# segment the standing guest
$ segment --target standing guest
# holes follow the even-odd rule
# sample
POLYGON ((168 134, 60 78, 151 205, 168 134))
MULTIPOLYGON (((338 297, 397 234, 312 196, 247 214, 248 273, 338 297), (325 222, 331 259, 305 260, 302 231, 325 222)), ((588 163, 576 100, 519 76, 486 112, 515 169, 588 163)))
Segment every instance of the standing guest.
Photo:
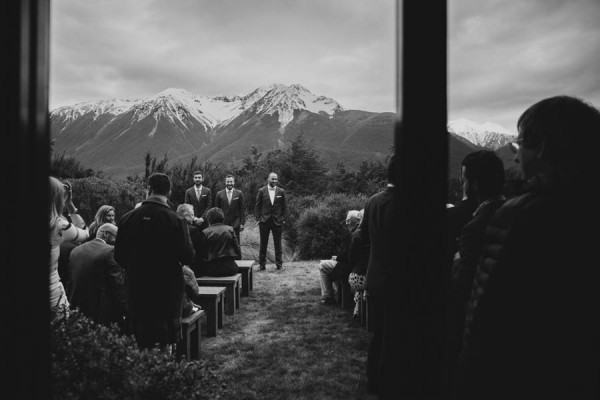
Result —
POLYGON ((173 345, 182 339, 181 318, 184 284, 182 265, 190 265, 195 255, 186 223, 168 206, 167 199, 170 194, 171 184, 168 175, 161 173, 153 173, 148 180, 149 195, 140 206, 122 216, 115 246, 115 260, 124 268, 126 285, 128 326, 132 331, 140 348, 151 348, 158 344, 159 348, 170 353, 173 345))
MULTIPOLYGON (((354 296, 355 306, 353 314, 354 319, 359 319, 359 305, 362 300, 366 286, 366 275, 368 266, 370 246, 361 240, 360 235, 360 227, 357 227, 355 231, 352 234, 349 253, 349 261, 352 266, 352 270, 348 278, 351 289, 355 294, 354 296)), ((359 226, 364 214, 364 209, 358 212, 359 226)))
POLYGON ((50 244, 49 277, 49 306, 51 310, 56 311, 60 309, 68 309, 69 304, 65 290, 58 273, 58 261, 60 253, 60 246, 62 242, 69 242, 80 243, 86 240, 89 234, 86 224, 73 203, 72 196, 72 188, 69 182, 63 183, 55 177, 49 177, 49 240, 50 244), (63 215, 65 209, 72 222, 69 222, 63 215))
POLYGON ((206 256, 206 250, 204 242, 204 238, 200 226, 199 219, 194 216, 193 205, 185 203, 178 206, 176 211, 179 217, 186 221, 192 243, 194 248, 195 254, 194 260, 190 266, 189 266, 196 275, 199 274, 202 267, 203 260, 206 256))
POLYGON ((344 238, 341 244, 341 250, 338 256, 334 255, 330 260, 321 260, 319 267, 320 276, 321 298, 321 303, 325 305, 335 305, 336 301, 334 297, 333 282, 341 278, 347 280, 352 270, 352 266, 349 257, 349 252, 351 236, 358 226, 360 222, 358 210, 350 210, 346 215, 345 224, 349 232, 348 236, 344 238))
POLYGON ((224 223, 233 227, 235 233, 239 243, 241 243, 240 238, 240 231, 244 230, 245 216, 245 210, 243 193, 239 190, 234 188, 234 177, 231 175, 227 175, 225 181, 226 188, 218 192, 215 199, 215 206, 223 210, 225 217, 224 223))
POLYGON ((283 228, 287 214, 287 206, 284 188, 277 187, 278 177, 276 173, 271 172, 268 177, 267 186, 260 188, 257 194, 255 204, 255 216, 259 226, 260 239, 259 262, 259 270, 265 270, 267 248, 270 231, 272 232, 275 252, 276 269, 280 270, 283 268, 282 245, 282 236, 283 228))
POLYGON ((368 244, 370 248, 366 282, 366 290, 370 305, 369 316, 372 321, 373 332, 368 346, 367 365, 367 390, 373 394, 380 393, 382 374, 392 372, 383 370, 383 352, 382 354, 384 328, 385 290, 388 290, 390 271, 396 263, 394 259, 395 249, 393 236, 395 215, 393 201, 395 193, 396 176, 395 167, 395 155, 389 161, 387 175, 388 181, 386 189, 372 196, 368 199, 364 209, 364 215, 360 227, 360 238, 364 244, 368 244))
POLYGON ((96 233, 99 227, 105 223, 111 223, 117 225, 115 220, 116 216, 114 207, 107 205, 102 205, 97 211, 93 221, 89 227, 89 236, 88 240, 94 240, 96 237, 96 233))
POLYGON ((444 386, 451 385, 456 361, 462 345, 462 337, 465 315, 465 311, 470 295, 475 272, 483 247, 484 232, 495 211, 505 202, 505 198, 502 194, 505 178, 504 166, 502 161, 493 150, 480 150, 468 154, 462 161, 462 167, 461 178, 464 190, 471 199, 475 199, 477 206, 470 221, 465 224, 459 238, 458 258, 453 262, 448 303, 447 327, 448 333, 446 351, 445 381, 444 386))
MULTIPOLYGON (((472 219, 473 213, 477 207, 477 202, 473 194, 465 185, 465 181, 461 175, 462 194, 462 198, 456 205, 452 204, 447 204, 446 209, 447 233, 447 250, 446 257, 448 265, 451 265, 458 250, 458 239, 465 224, 472 219)), ((463 159, 461 164, 464 168, 465 159, 463 159)), ((446 277, 449 281, 449 273, 447 273, 446 277)))
POLYGON ((591 200, 590 193, 600 174, 597 154, 600 147, 600 110, 580 99, 568 96, 558 96, 544 99, 530 106, 520 117, 517 124, 518 136, 515 144, 515 160, 528 184, 525 193, 510 199, 494 214, 485 233, 483 251, 478 265, 466 314, 462 351, 457 369, 456 398, 479 398, 483 397, 510 398, 517 394, 522 398, 566 398, 581 399, 598 398, 600 394, 600 322, 598 317, 600 301, 600 269, 597 265, 599 236, 596 227, 600 226, 600 211, 591 200))
POLYGON ((114 247, 118 230, 117 226, 111 223, 104 223, 97 231, 96 238, 77 247, 71 252, 69 266, 71 278, 71 284, 69 294, 69 299, 72 307, 77 307, 82 313, 98 323, 107 325, 111 323, 117 323, 122 330, 125 313, 125 290, 123 274, 121 268, 114 259, 114 247))
POLYGON ((238 273, 238 267, 235 261, 239 256, 240 252, 240 247, 232 227, 223 223, 224 219, 224 212, 219 208, 213 207, 205 213, 210 226, 202 231, 204 239, 203 244, 206 253, 206 257, 201 267, 199 276, 230 276, 238 273))
POLYGON ((205 211, 212 207, 212 193, 210 189, 202 185, 204 180, 202 171, 195 171, 193 174, 194 185, 186 190, 184 198, 184 203, 191 204, 194 209, 194 216, 200 219, 199 224, 200 228, 203 229, 207 227, 208 223, 206 222, 205 211))

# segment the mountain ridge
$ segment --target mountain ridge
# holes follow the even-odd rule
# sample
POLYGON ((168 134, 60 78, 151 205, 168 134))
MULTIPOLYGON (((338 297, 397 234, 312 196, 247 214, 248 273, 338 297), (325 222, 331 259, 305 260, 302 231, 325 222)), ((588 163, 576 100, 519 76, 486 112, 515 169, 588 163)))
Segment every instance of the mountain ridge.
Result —
MULTIPOLYGON (((143 158, 146 152, 184 162, 192 157, 211 162, 228 162, 242 159, 253 145, 262 152, 281 148, 299 135, 304 135, 324 157, 328 167, 332 168, 341 161, 349 168, 357 167, 365 160, 384 160, 393 144, 393 132, 396 114, 389 112, 380 113, 346 109, 334 99, 321 95, 316 95, 300 84, 286 85, 276 83, 260 87, 244 95, 228 96, 201 96, 183 89, 169 88, 145 99, 115 99, 86 102, 55 108, 50 114, 52 136, 56 153, 64 152, 78 159, 89 168, 104 171, 108 176, 123 177, 143 170, 143 158)), ((472 129, 466 134, 451 132, 450 138, 451 160, 451 175, 456 173, 456 160, 485 143, 487 147, 494 144, 490 133, 472 129), (474 143, 463 137, 471 134, 479 143, 474 143)), ((449 131, 457 126, 449 122, 449 131)))

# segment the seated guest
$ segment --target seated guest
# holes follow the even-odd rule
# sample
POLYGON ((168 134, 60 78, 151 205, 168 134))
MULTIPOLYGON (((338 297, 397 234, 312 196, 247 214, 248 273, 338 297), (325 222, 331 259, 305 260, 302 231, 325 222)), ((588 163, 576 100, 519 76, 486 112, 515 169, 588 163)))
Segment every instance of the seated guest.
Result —
POLYGON ((202 308, 191 300, 199 293, 199 287, 194 273, 192 269, 185 265, 183 265, 182 268, 185 286, 184 287, 183 303, 182 312, 182 319, 192 314, 202 308))
POLYGON ((71 280, 70 291, 68 297, 72 307, 77 307, 82 313, 98 323, 104 324, 117 323, 122 327, 125 313, 125 300, 126 296, 122 269, 114 259, 114 246, 118 228, 113 223, 104 223, 97 231, 96 238, 78 246, 71 251, 69 265, 71 280))
POLYGON ((199 276, 230 276, 238 273, 238 267, 235 260, 241 253, 240 247, 234 231, 232 227, 224 224, 224 213, 220 208, 214 207, 206 211, 206 216, 209 226, 202 231, 203 237, 203 244, 205 247, 205 257, 201 266, 199 276))
POLYGON ((97 211, 93 221, 89 227, 89 240, 93 240, 96 238, 96 234, 99 227, 105 223, 111 223, 116 225, 115 218, 116 216, 114 207, 107 205, 102 205, 97 211))
MULTIPOLYGON (((352 234, 349 255, 349 260, 352 267, 352 271, 349 276, 348 281, 352 290, 355 294, 354 298, 355 304, 353 315, 354 320, 359 318, 359 305, 362 297, 363 297, 366 286, 366 276, 368 264, 370 247, 360 239, 360 227, 359 225, 352 234)), ((361 210, 358 215, 358 226, 362 219, 364 210, 361 210)))
MULTIPOLYGON (((334 298, 333 283, 334 281, 341 278, 345 280, 347 279, 352 270, 349 258, 349 254, 350 236, 342 243, 342 251, 339 256, 334 256, 329 260, 322 260, 319 264, 321 292, 322 298, 321 303, 325 305, 332 305, 337 303, 334 298)), ((358 210, 352 210, 348 212, 345 223, 351 235, 356 230, 360 222, 358 210)))
POLYGON ((190 235, 191 240, 196 254, 192 263, 189 267, 191 268, 195 275, 199 275, 203 261, 206 256, 205 246, 203 244, 204 238, 202 232, 202 220, 194 216, 194 210, 191 204, 184 203, 179 205, 176 211, 179 216, 186 221, 190 235))

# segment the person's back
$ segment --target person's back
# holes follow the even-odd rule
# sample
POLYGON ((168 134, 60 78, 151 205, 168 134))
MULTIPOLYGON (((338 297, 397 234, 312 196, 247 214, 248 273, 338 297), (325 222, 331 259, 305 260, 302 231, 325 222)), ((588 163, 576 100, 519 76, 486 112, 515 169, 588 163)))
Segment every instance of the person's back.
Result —
POLYGON ((106 324, 111 323, 122 324, 125 311, 125 292, 123 275, 121 268, 114 259, 114 238, 117 232, 117 227, 109 223, 101 226, 98 232, 98 237, 78 246, 71 252, 69 264, 70 274, 72 278, 69 294, 69 299, 72 306, 78 308, 82 313, 98 323, 106 324))
POLYGON ((165 174, 155 174, 149 178, 150 196, 137 208, 124 214, 120 222, 119 233, 115 247, 115 256, 118 263, 125 269, 127 293, 127 313, 132 322, 134 333, 141 347, 150 347, 155 343, 168 344, 176 342, 181 334, 180 322, 183 291, 183 278, 181 264, 190 265, 194 257, 194 251, 186 224, 176 213, 167 206, 166 197, 170 190, 170 183, 165 174), (152 188, 152 184, 163 185, 162 181, 155 183, 151 180, 155 176, 166 181, 160 190, 152 188))
POLYGON ((544 100, 531 106, 519 119, 519 145, 516 158, 528 183, 527 193, 507 201, 495 214, 486 231, 484 250, 477 271, 466 317, 463 353, 460 360, 460 373, 456 395, 461 398, 504 397, 517 393, 526 397, 597 398, 600 394, 599 368, 600 360, 600 324, 597 316, 600 293, 597 289, 600 271, 595 262, 598 235, 588 231, 600 223, 600 211, 594 205, 586 206, 585 199, 589 198, 589 186, 597 177, 598 170, 593 157, 598 148, 600 133, 600 112, 577 99, 562 96, 544 100))
POLYGON ((200 276, 228 276, 236 274, 239 270, 235 259, 239 258, 241 251, 237 238, 232 227, 223 223, 224 219, 224 213, 220 208, 214 207, 206 211, 206 216, 209 226, 202 231, 203 239, 203 246, 206 250, 206 258, 200 267, 200 276))

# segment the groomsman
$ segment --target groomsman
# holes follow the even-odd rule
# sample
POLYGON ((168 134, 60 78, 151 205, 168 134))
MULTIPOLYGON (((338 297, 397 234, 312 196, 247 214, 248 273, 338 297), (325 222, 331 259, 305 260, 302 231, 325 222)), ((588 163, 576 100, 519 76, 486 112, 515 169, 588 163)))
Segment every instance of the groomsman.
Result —
POLYGON ((224 223, 231 226, 233 228, 239 244, 240 242, 240 232, 244 229, 245 217, 244 199, 242 191, 234 188, 235 181, 233 175, 228 174, 225 179, 225 184, 226 188, 218 192, 215 199, 215 206, 223 210, 225 218, 224 223))
POLYGON ((193 176, 194 185, 185 191, 184 203, 191 204, 194 209, 194 215, 201 220, 199 225, 196 223, 201 229, 207 228, 208 224, 205 220, 204 215, 207 210, 212 207, 212 194, 210 189, 202 185, 203 181, 203 173, 200 171, 194 171, 193 176))
POLYGON ((282 233, 285 222, 285 217, 287 217, 287 206, 284 188, 277 187, 278 177, 276 173, 271 172, 268 177, 267 185, 259 189, 255 203, 255 216, 259 226, 260 239, 259 262, 259 270, 265 270, 267 246, 270 232, 272 232, 275 251, 276 266, 279 271, 283 268, 282 249, 282 233))

